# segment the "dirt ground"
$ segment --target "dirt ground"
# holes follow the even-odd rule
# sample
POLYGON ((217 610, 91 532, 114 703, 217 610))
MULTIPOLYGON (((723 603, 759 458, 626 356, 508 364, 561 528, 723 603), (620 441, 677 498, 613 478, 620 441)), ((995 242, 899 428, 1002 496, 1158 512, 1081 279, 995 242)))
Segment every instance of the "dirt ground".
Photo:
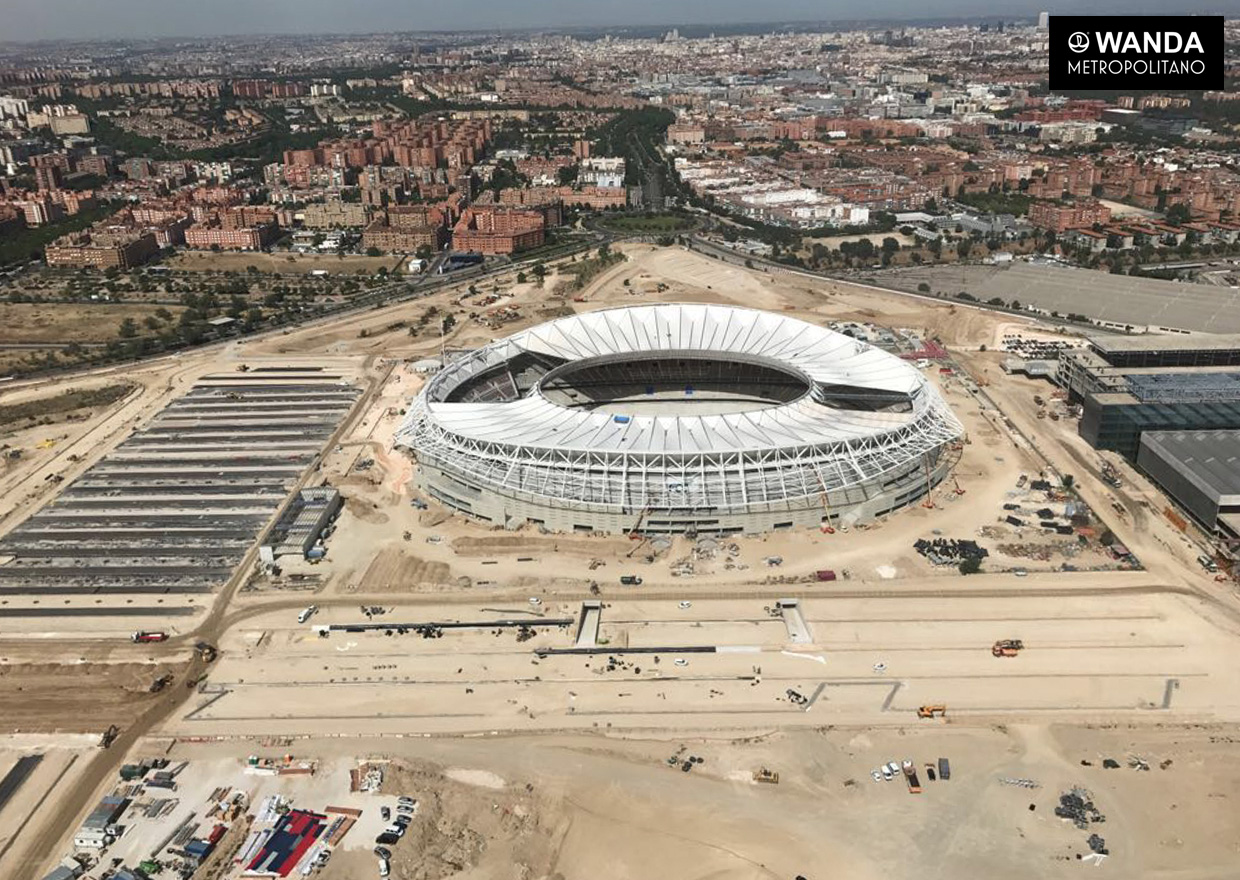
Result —
MULTIPOLYGON (((378 860, 368 852, 378 807, 403 794, 419 801, 409 832, 392 850, 392 876, 402 880, 496 880, 667 877, 707 880, 926 877, 937 879, 1000 876, 1021 880, 1075 876, 1092 867, 1087 839, 1097 833, 1108 853, 1099 868, 1109 876, 1229 878, 1240 836, 1240 814, 1226 806, 1240 778, 1235 728, 1203 725, 1189 730, 1107 725, 966 727, 937 723, 928 727, 879 730, 814 729, 758 732, 740 737, 701 732, 652 736, 557 735, 471 739, 302 740, 279 749, 248 744, 260 756, 293 751, 297 758, 322 761, 319 775, 281 780, 281 790, 303 808, 340 801, 362 809, 362 815, 322 874, 325 880, 373 876, 378 860), (346 795, 341 771, 353 758, 379 762, 386 769, 381 795, 346 795), (1102 820, 1082 830, 1053 814, 1061 795, 1074 788, 1087 791, 1102 820), (922 794, 910 794, 903 781, 873 782, 870 773, 883 762, 911 760, 919 772, 922 794), (925 766, 949 759, 951 780, 929 780, 925 766), (779 774, 778 785, 756 783, 752 774, 763 767, 779 774), (1142 758, 1150 770, 1131 769, 1133 758, 1142 758), (689 758, 701 758, 687 773, 679 766, 689 758), (1120 764, 1117 770, 1101 766, 1107 757, 1120 764), (1030 789, 1003 780, 1030 780, 1030 789)), ((177 743, 168 757, 216 768, 207 778, 227 785, 227 754, 238 765, 235 745, 177 743)))
POLYGON ((83 662, 73 665, 60 662, 15 664, 5 658, 0 663, 0 734, 65 732, 72 733, 100 732, 111 724, 122 725, 153 703, 154 698, 149 689, 155 680, 166 674, 174 675, 172 686, 183 687, 184 664, 174 662, 106 663, 83 662))
MULTIPOLYGON (((141 321, 155 311, 155 306, 75 303, 5 303, 0 303, 0 343, 54 343, 61 345, 72 343, 102 343, 119 339, 118 331, 125 318, 131 318, 139 324, 139 333, 145 333, 141 321)), ((174 316, 184 310, 178 307, 167 307, 174 316)))
MULTIPOLYGON (((1097 481, 1098 455, 1081 444, 1070 421, 1037 420, 1031 398, 1050 386, 1002 375, 994 348, 1004 333, 1034 325, 959 304, 928 302, 846 283, 750 272, 676 248, 624 246, 629 257, 565 300, 554 268, 542 285, 502 277, 471 297, 462 290, 123 369, 138 393, 75 424, 56 425, 56 445, 40 450, 34 433, 19 439, 29 456, 0 476, 10 527, 55 494, 51 473, 70 479, 203 375, 297 358, 348 371, 377 387, 337 446, 325 450, 317 477, 341 489, 347 504, 320 565, 288 560, 283 578, 233 596, 219 618, 221 654, 203 689, 159 717, 135 749, 237 763, 277 733, 302 752, 340 763, 382 754, 406 763, 398 782, 435 817, 393 861, 393 877, 405 878, 730 878, 1055 877, 1082 871, 1090 832, 1106 838, 1102 869, 1123 877, 1230 878, 1240 843, 1240 814, 1227 806, 1240 774, 1235 748, 1240 699, 1227 659, 1235 655, 1240 605, 1231 585, 1216 584, 1194 567, 1195 537, 1170 528, 1160 493, 1125 466, 1121 491, 1097 481), (907 329, 947 344, 966 375, 931 375, 968 430, 955 475, 924 505, 830 535, 814 530, 705 544, 678 537, 668 548, 616 539, 502 532, 412 504, 415 463, 392 439, 423 379, 407 362, 482 343, 547 319, 548 313, 654 301, 720 301, 779 311, 817 323, 853 321, 907 329), (513 632, 455 631, 434 639, 378 633, 313 635, 311 624, 357 622, 362 603, 386 607, 388 620, 577 615, 593 584, 606 606, 600 636, 610 645, 668 648, 660 662, 535 655, 534 649, 571 645, 576 624, 518 642, 513 632), (1016 481, 1043 472, 1075 475, 1080 496, 1139 558, 1144 571, 1120 571, 1093 546, 1075 550, 999 525, 1004 503, 1026 503, 1016 481), (935 535, 977 539, 992 550, 981 574, 965 578, 916 554, 912 542, 935 535), (871 782, 870 772, 885 761, 932 761, 949 756, 954 776, 911 796, 900 782, 871 782), (1088 789, 1107 820, 1084 832, 1052 815, 1058 796, 1074 785, 1088 789), (814 642, 794 644, 768 608, 780 597, 802 598, 814 642), (448 336, 407 333, 433 307, 458 319, 448 336), (1029 648, 1017 658, 993 659, 988 648, 998 638, 1024 638, 1029 648), (916 723, 917 705, 947 702, 948 720, 916 723), (754 784, 752 772, 764 766, 781 774, 778 786, 754 784), (704 757, 687 772, 668 766, 671 755, 704 757), (812 579, 822 567, 848 574, 828 587, 812 579), (495 327, 497 305, 516 309, 516 319, 495 327), (297 612, 312 601, 322 610, 302 627, 297 612), (677 655, 676 646, 713 646, 723 651, 677 655), (813 697, 812 712, 798 707, 787 691, 813 697), (618 585, 627 572, 644 578, 637 591, 618 585), (1031 778, 1036 789, 1000 781, 1031 778), (1128 768, 1134 754, 1152 769, 1128 768)), ((160 702, 144 692, 158 667, 181 662, 195 617, 175 617, 179 640, 164 653, 124 643, 140 619, 5 617, 0 653, 0 711, 7 729, 97 731, 116 715, 136 716, 160 702)), ((22 836, 47 850, 14 875, 0 857, 0 876, 29 877, 58 860, 76 816, 57 817, 55 800, 22 836)), ((352 880, 377 871, 362 834, 333 855, 325 879, 352 880)), ((5 392, 22 396, 66 387, 58 378, 5 392)), ((203 256, 251 264, 257 254, 203 256)))

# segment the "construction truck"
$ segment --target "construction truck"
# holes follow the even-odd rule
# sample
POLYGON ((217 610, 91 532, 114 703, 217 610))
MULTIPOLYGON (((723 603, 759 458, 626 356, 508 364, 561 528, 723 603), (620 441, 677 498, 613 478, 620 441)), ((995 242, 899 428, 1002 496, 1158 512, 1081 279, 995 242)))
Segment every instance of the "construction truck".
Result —
POLYGON ((102 734, 99 742, 98 747, 105 750, 111 746, 119 734, 119 729, 117 725, 113 724, 102 734))
POLYGON ((911 760, 905 760, 902 765, 902 769, 907 781, 909 792, 913 794, 921 793, 922 791, 915 767, 911 760))
POLYGON ((136 631, 131 636, 132 643, 156 643, 168 640, 168 634, 161 631, 136 631))
POLYGON ((169 684, 173 681, 174 677, 170 672, 160 676, 153 681, 149 688, 149 693, 157 693, 163 690, 169 684))
POLYGON ((212 663, 217 657, 217 649, 213 646, 205 642, 198 642, 195 646, 195 650, 197 657, 205 663, 212 663))
POLYGON ((937 717, 945 717, 947 708, 945 704, 930 704, 920 706, 917 711, 918 718, 929 719, 937 717))
POLYGON ((992 655, 996 657, 1015 657, 1024 649, 1023 641, 1016 639, 1005 639, 996 641, 992 647, 992 655))

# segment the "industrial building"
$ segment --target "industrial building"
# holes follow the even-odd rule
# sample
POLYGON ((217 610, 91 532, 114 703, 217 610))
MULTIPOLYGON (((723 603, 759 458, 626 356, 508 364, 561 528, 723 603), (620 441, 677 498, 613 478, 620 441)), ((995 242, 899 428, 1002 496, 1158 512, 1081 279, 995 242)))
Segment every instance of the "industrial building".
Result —
POLYGON ((1240 429, 1240 336, 1161 335, 1128 337, 1124 336, 1091 339, 1089 348, 1062 353, 1055 380, 1068 391, 1069 401, 1083 406, 1079 432, 1093 447, 1117 451, 1134 461, 1138 457, 1142 432, 1240 429))
POLYGON ((817 525, 836 516, 847 521, 879 516, 919 499, 947 473, 950 457, 944 453, 963 431, 939 393, 914 365, 857 339, 783 315, 721 305, 663 304, 609 309, 559 319, 493 343, 455 360, 430 379, 412 406, 396 440, 417 454, 419 486, 443 505, 496 525, 525 521, 566 532, 739 532, 817 525))
POLYGON ((1146 432, 1142 435, 1137 461, 1139 467, 1203 528, 1233 541, 1240 539, 1240 431, 1214 431, 1146 432))
POLYGON ((330 522, 336 517, 342 506, 341 496, 336 489, 326 486, 303 489, 293 497, 288 506, 260 546, 260 558, 269 563, 282 556, 289 555, 310 556, 317 542, 330 522))

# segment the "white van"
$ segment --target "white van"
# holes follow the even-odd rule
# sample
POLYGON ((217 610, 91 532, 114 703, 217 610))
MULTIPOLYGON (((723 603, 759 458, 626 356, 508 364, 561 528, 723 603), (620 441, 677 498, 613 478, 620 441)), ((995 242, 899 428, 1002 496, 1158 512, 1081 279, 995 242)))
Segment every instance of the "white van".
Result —
POLYGON ((318 610, 316 605, 310 605, 301 611, 298 618, 299 624, 303 624, 318 610))

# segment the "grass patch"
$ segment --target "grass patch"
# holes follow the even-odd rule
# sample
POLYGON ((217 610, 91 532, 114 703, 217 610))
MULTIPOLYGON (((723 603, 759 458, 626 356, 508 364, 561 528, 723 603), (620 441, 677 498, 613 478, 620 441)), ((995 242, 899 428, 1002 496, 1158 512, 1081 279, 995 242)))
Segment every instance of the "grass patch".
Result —
POLYGON ((600 249, 599 253, 595 256, 578 261, 559 265, 558 270, 561 275, 574 277, 568 285, 569 291, 578 291, 583 289, 596 277, 610 267, 626 261, 627 257, 623 253, 600 249))
POLYGON ((956 201, 970 206, 982 212, 1000 214, 1011 214, 1017 216, 1023 216, 1027 214, 1032 198, 1020 193, 974 193, 957 196, 956 201))
POLYGON ((61 416, 83 409, 107 406, 121 400, 137 386, 123 383, 95 389, 78 389, 66 391, 53 397, 4 406, 0 406, 0 425, 15 427, 29 427, 29 425, 15 426, 15 422, 32 419, 32 424, 50 424, 55 416, 61 416))
POLYGON ((647 213, 645 214, 619 214, 606 216, 599 223, 603 228, 618 232, 645 234, 668 234, 689 231, 698 227, 695 219, 686 215, 674 213, 647 213))

